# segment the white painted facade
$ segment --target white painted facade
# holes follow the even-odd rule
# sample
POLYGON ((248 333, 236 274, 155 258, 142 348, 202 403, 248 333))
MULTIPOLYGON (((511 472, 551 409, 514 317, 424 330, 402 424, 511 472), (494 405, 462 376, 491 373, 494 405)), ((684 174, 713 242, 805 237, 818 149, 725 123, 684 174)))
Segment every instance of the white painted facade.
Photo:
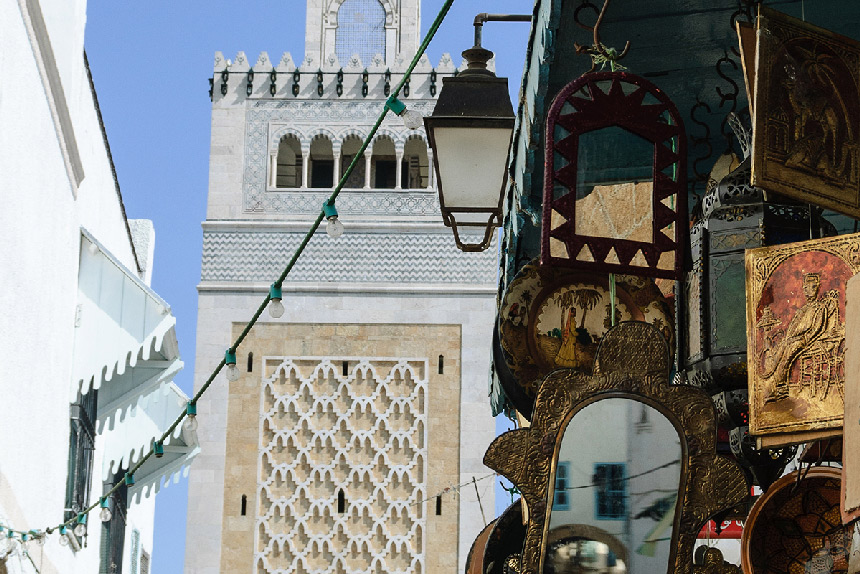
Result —
MULTIPOLYGON (((230 61, 217 52, 212 77, 212 122, 209 188, 198 311, 195 389, 203 385, 232 342, 235 325, 247 323, 318 214, 351 157, 349 148, 368 134, 386 102, 386 82, 391 89, 400 81, 419 43, 420 1, 380 2, 385 11, 385 50, 365 61, 356 56, 341 62, 335 52, 341 0, 308 0, 305 58, 296 64, 288 52, 276 61, 263 52, 254 62, 241 52, 230 61), (292 142, 289 184, 279 186, 279 150, 285 140, 292 142), (313 171, 330 161, 335 167, 321 179, 313 171)), ((338 240, 326 236, 323 223, 283 286, 286 313, 277 320, 263 312, 261 323, 341 324, 454 325, 461 327, 460 394, 449 398, 459 404, 459 427, 450 429, 458 443, 458 471, 445 478, 448 487, 468 483, 467 489, 445 493, 446 504, 458 504, 456 519, 445 518, 445 528, 457 528, 456 547, 451 547, 446 573, 462 572, 471 543, 485 525, 472 481, 490 474, 481 457, 496 433, 487 395, 491 335, 496 309, 497 254, 495 244, 483 254, 465 254, 456 249, 452 232, 442 223, 424 130, 407 130, 400 119, 390 112, 335 204, 347 231, 338 240), (396 168, 395 178, 382 181, 387 161, 396 168)), ((230 395, 225 377, 215 380, 198 406, 201 453, 190 471, 185 572, 196 574, 227 572, 224 528, 230 528, 223 493, 237 472, 225 467, 230 395)), ((424 57, 412 75, 408 94, 399 97, 411 109, 431 114, 443 78, 457 69, 447 54, 436 66, 424 57)), ((494 508, 493 480, 479 482, 488 521, 494 508)), ((387 355, 368 342, 364 359, 387 355)), ((240 568, 262 573, 269 570, 250 560, 240 568)), ((248 351, 240 346, 237 355, 241 364, 248 351)), ((333 565, 313 572, 340 571, 333 565)))
MULTIPOLYGON (((70 407, 79 387, 73 373, 85 356, 96 357, 119 333, 136 331, 140 342, 152 343, 145 325, 128 315, 144 301, 161 301, 149 288, 154 234, 151 223, 126 219, 83 50, 86 0, 14 0, 0 3, 0 73, 16 80, 0 90, 0 266, 3 270, 0 292, 0 346, 11 363, 0 377, 0 521, 0 572, 98 573, 101 526, 96 511, 89 516, 89 530, 83 547, 61 546, 56 531, 45 538, 45 545, 6 538, 6 529, 39 530, 63 523, 70 447, 70 407), (93 279, 80 265, 84 257, 100 260, 104 274, 125 283, 121 293, 103 285, 104 300, 112 298, 113 309, 127 314, 122 325, 107 315, 100 327, 84 338, 80 326, 92 326, 100 305, 93 303, 91 312, 79 312, 83 304, 80 282, 93 279)), ((89 503, 99 500, 105 475, 140 458, 141 446, 165 429, 164 419, 181 413, 186 397, 164 377, 148 389, 149 400, 139 404, 140 392, 135 392, 135 356, 113 356, 116 373, 107 370, 97 381, 125 395, 116 422, 96 431, 89 503)), ((154 495, 152 486, 177 468, 151 464, 146 479, 130 490, 122 572, 131 573, 142 553, 152 554, 154 495), (137 555, 131 556, 133 531, 137 555)), ((181 366, 171 326, 166 326, 165 336, 151 352, 172 354, 174 366, 181 366)), ((194 449, 184 444, 183 461, 194 449)), ((161 319, 172 320, 167 306, 161 319)))

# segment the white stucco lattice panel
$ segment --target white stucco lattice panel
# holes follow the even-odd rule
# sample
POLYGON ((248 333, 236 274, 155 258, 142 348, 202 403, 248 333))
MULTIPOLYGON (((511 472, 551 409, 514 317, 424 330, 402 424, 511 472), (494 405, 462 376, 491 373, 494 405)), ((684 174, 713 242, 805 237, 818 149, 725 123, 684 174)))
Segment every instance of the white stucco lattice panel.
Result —
POLYGON ((264 369, 261 399, 258 488, 260 501, 256 511, 255 563, 258 574, 357 574, 361 573, 420 574, 424 571, 424 548, 426 481, 426 404, 428 359, 327 357, 278 358, 265 357, 264 365, 277 365, 274 370, 264 369), (338 491, 345 493, 345 511, 338 514, 338 491), (347 376, 343 375, 343 362, 347 361, 347 376))

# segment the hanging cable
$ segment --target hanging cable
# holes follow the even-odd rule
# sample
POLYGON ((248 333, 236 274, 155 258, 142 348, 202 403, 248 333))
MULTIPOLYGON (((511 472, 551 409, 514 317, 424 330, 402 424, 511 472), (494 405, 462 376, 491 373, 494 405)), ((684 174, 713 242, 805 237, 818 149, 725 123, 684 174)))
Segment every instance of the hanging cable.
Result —
MULTIPOLYGON (((319 214, 285 268, 274 284, 282 285, 325 217, 325 205, 334 206, 337 197, 359 162, 363 160, 363 155, 387 115, 389 108, 386 102, 376 121, 330 196, 321 208, 319 214)), ((53 527, 49 527, 42 530, 15 530, 4 524, 0 524, 0 531, 7 531, 10 539, 17 534, 24 542, 28 539, 39 539, 55 531, 71 526, 85 524, 87 514, 101 504, 98 498, 94 503, 83 509, 75 516, 53 527)), ((394 98, 398 96, 445 18, 454 0, 446 0, 429 29, 418 50, 400 80, 391 93, 394 98)), ((266 296, 251 318, 225 355, 234 354, 271 301, 272 295, 271 291, 266 296)), ((155 453, 155 448, 151 447, 149 451, 109 490, 103 494, 104 498, 110 497, 128 481, 133 481, 133 476, 155 453)), ((227 364, 223 358, 189 402, 194 405, 208 389, 221 371, 227 364)), ((163 444, 188 415, 187 411, 181 414, 153 444, 163 444)))

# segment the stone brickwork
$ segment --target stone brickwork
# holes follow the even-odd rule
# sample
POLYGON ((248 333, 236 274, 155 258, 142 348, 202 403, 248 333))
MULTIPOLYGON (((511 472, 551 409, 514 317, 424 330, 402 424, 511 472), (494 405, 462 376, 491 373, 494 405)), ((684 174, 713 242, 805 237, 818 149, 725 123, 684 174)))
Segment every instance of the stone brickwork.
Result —
MULTIPOLYGON (((455 570, 459 500, 450 494, 443 499, 439 516, 433 496, 459 479, 460 358, 460 327, 456 325, 363 325, 265 324, 254 329, 245 344, 239 361, 244 371, 239 380, 231 384, 227 418, 228 422, 221 571, 303 572, 308 574, 374 572, 441 574, 455 570), (362 356, 371 340, 375 357, 362 356), (339 509, 338 495, 343 491, 343 506, 339 509)), ((233 324, 233 336, 241 332, 242 324, 233 324)))

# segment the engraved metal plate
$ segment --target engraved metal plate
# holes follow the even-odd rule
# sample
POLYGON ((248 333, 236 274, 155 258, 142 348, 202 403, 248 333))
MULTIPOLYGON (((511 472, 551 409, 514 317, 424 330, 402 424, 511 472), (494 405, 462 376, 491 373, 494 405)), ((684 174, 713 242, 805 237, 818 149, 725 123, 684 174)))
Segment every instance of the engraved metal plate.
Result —
POLYGON ((753 160, 752 185, 860 218, 860 43, 764 7, 760 7, 753 96, 754 123, 752 153, 753 160))

